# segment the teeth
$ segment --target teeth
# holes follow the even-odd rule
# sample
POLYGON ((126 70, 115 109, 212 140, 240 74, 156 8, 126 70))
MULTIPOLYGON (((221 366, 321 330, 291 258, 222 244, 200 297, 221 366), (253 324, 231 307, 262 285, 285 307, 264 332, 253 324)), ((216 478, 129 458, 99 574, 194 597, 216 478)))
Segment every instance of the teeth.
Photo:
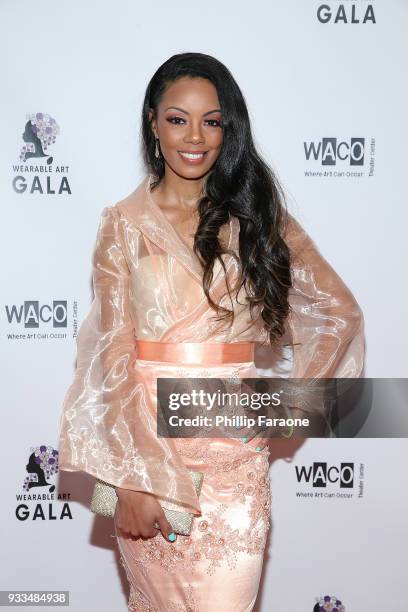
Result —
POLYGON ((190 153, 180 152, 181 155, 187 158, 192 159, 197 159, 203 157, 204 153, 190 153))

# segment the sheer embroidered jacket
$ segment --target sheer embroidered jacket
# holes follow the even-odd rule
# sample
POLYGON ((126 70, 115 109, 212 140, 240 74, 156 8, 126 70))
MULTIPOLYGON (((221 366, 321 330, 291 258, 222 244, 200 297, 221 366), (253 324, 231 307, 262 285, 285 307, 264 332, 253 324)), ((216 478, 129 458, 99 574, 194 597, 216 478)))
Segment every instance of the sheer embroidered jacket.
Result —
MULTIPOLYGON (((260 313, 253 324, 242 293, 234 305, 235 318, 232 326, 214 322, 214 314, 203 291, 201 266, 195 255, 179 236, 154 200, 150 187, 152 176, 146 176, 133 193, 115 205, 105 207, 102 212, 92 259, 94 299, 77 335, 77 361, 74 379, 65 396, 60 423, 59 458, 60 470, 84 471, 120 487, 145 491, 183 503, 197 515, 200 511, 200 505, 181 455, 174 440, 157 437, 156 429, 154 388, 135 352, 135 339, 174 342, 267 342, 267 336, 260 313)), ((320 253, 311 239, 295 219, 289 214, 285 237, 293 258, 292 273, 293 287, 290 292, 291 311, 287 321, 287 328, 294 342, 292 370, 289 375, 296 378, 342 377, 349 378, 361 376, 364 358, 364 323, 361 310, 352 293, 320 253)), ((211 292, 213 299, 230 308, 223 267, 216 261, 211 292)), ((229 223, 221 228, 223 243, 237 253, 239 241, 239 220, 231 216, 229 223)), ((230 285, 233 286, 238 270, 237 259, 227 253, 224 258, 230 285)), ((181 363, 171 376, 184 375, 181 363)))

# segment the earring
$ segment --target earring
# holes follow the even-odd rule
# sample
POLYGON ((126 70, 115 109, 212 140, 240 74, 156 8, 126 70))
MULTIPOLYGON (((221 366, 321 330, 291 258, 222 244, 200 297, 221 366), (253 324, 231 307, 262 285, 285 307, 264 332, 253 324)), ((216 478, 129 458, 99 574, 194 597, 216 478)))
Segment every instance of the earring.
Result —
POLYGON ((157 138, 156 137, 155 153, 155 157, 158 158, 160 157, 160 153, 158 145, 159 139, 157 138))

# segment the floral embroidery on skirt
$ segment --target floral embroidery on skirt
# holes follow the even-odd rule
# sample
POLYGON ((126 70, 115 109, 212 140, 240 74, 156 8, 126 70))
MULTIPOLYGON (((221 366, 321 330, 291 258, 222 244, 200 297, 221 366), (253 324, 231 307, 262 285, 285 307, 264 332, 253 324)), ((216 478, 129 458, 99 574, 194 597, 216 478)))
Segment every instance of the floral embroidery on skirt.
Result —
MULTIPOLYGON (((131 594, 133 609, 151 612, 201 612, 212 609, 208 602, 199 603, 198 594, 208 597, 219 572, 219 583, 231 582, 243 574, 254 576, 247 587, 248 594, 247 603, 233 611, 238 612, 252 609, 248 602, 255 601, 268 532, 270 527, 271 497, 269 474, 269 447, 255 453, 242 452, 241 445, 233 446, 230 453, 207 452, 201 440, 201 457, 194 456, 196 468, 205 470, 203 486, 200 496, 202 515, 194 518, 192 533, 188 536, 179 535, 174 543, 167 541, 160 532, 153 538, 132 540, 118 536, 123 563, 127 569, 128 580, 133 587, 131 594), (153 576, 163 584, 171 585, 160 591, 156 584, 151 592, 153 576)), ((181 451, 190 464, 193 459, 193 445, 185 445, 185 452, 181 451)), ((234 608, 226 606, 224 612, 234 608)))

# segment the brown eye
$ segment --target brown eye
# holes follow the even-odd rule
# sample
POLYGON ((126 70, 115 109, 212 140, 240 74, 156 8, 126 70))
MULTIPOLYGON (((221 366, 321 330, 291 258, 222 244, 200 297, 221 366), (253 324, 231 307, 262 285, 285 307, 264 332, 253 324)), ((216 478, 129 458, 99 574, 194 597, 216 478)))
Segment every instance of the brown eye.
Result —
POLYGON ((183 121, 184 123, 184 119, 180 117, 176 116, 172 116, 174 117, 170 117, 166 118, 167 121, 175 125, 180 125, 180 121, 183 121))
POLYGON ((210 119, 206 121, 208 122, 212 122, 211 125, 213 127, 221 127, 221 122, 218 120, 214 119, 210 119))

